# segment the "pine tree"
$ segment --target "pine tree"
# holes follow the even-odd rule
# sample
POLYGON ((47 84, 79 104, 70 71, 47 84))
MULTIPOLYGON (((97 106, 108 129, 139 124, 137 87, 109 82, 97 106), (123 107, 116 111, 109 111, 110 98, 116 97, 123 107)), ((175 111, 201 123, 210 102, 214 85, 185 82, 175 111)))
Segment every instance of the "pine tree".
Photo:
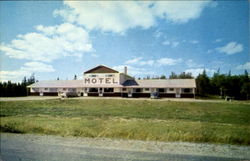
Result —
POLYGON ((198 77, 196 79, 197 90, 198 94, 203 95, 203 96, 210 93, 210 82, 209 78, 206 73, 205 68, 203 72, 203 73, 198 75, 198 77))

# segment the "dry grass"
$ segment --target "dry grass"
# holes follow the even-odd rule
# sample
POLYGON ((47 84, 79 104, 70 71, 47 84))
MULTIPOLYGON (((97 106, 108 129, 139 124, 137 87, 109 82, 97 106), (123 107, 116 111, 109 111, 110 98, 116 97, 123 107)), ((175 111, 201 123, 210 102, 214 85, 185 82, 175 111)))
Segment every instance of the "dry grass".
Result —
POLYGON ((70 100, 61 101, 57 100, 37 101, 29 101, 1 102, 1 132, 32 133, 53 134, 65 136, 102 137, 148 140, 173 141, 206 142, 220 143, 241 144, 250 145, 250 118, 249 120, 250 109, 248 104, 234 103, 223 103, 175 102, 163 101, 159 102, 151 101, 109 100, 70 100))

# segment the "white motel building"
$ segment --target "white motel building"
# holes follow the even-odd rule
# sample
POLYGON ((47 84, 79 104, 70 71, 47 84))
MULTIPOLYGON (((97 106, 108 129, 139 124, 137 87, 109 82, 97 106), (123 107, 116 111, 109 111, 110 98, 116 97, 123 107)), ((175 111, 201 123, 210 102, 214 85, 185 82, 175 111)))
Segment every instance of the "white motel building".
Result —
POLYGON ((150 97, 152 93, 157 93, 159 97, 186 98, 194 98, 196 86, 195 79, 151 79, 139 80, 135 79, 127 74, 127 67, 124 68, 124 73, 121 73, 104 65, 100 65, 87 71, 83 75, 83 79, 79 80, 62 80, 40 81, 35 83, 28 86, 30 96, 31 95, 50 96, 54 96, 63 93, 72 92, 77 93, 78 96, 103 96, 132 97, 150 97))

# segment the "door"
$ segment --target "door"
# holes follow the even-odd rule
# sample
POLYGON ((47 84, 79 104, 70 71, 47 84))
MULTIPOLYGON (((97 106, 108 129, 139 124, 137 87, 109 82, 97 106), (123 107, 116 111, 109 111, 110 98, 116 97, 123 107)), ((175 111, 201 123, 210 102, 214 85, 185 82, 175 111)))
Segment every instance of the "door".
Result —
POLYGON ((99 96, 103 96, 103 88, 99 88, 99 96))
POLYGON ((176 98, 180 98, 181 97, 180 92, 180 88, 176 88, 176 98))
POLYGON ((132 97, 132 89, 130 88, 128 88, 128 97, 132 97))

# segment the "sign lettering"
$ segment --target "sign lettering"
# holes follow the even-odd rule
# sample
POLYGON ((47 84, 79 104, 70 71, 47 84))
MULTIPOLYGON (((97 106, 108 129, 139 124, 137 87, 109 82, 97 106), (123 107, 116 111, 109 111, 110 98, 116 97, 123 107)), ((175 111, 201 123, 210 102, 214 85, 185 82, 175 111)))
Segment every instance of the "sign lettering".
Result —
POLYGON ((117 84, 118 82, 117 83, 113 77, 113 84, 117 84))
POLYGON ((118 81, 114 78, 85 78, 84 80, 85 84, 118 84, 118 81))
POLYGON ((90 79, 89 78, 85 78, 85 84, 90 83, 90 79))
POLYGON ((106 78, 105 80, 106 84, 110 84, 111 82, 110 83, 110 78, 106 78))
POLYGON ((100 82, 101 85, 104 78, 99 78, 100 82))
POLYGON ((92 82, 94 85, 97 81, 94 77, 91 82, 92 82))

